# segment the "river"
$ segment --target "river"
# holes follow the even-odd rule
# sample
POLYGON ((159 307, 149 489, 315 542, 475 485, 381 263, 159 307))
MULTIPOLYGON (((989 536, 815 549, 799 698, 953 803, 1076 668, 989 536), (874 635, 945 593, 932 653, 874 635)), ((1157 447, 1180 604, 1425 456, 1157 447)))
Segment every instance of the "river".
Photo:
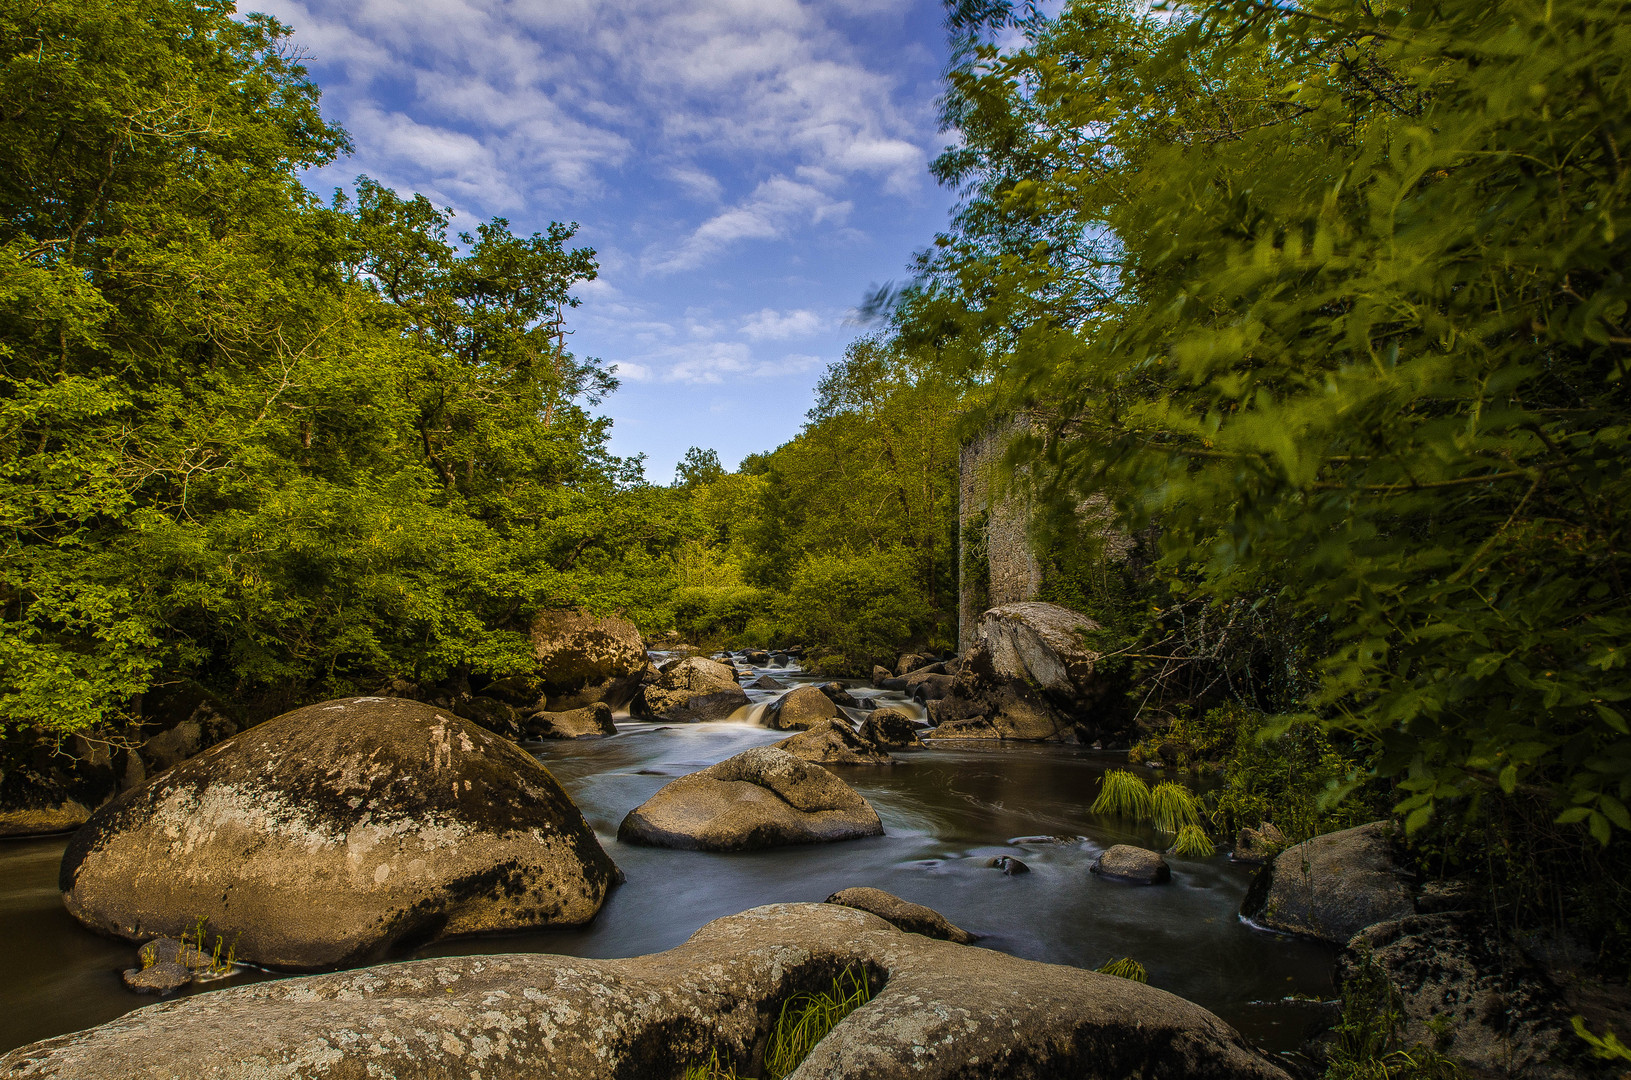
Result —
MULTIPOLYGON (((1331 997, 1331 948, 1257 929, 1236 916, 1253 871, 1221 854, 1205 859, 1172 859, 1173 882, 1145 888, 1099 879, 1088 871, 1097 853, 1115 842, 1160 847, 1159 834, 1088 813, 1103 771, 1125 764, 1125 756, 1065 746, 963 744, 897 752, 898 766, 831 767, 876 807, 885 827, 884 837, 727 855, 619 845, 614 836, 623 816, 673 778, 786 736, 751 722, 776 692, 749 691, 751 704, 727 721, 672 726, 617 717, 617 736, 529 746, 569 792, 627 878, 587 928, 448 940, 420 948, 409 957, 504 952, 549 952, 590 957, 632 956, 673 947, 714 918, 773 901, 819 901, 845 886, 871 885, 934 908, 983 939, 976 945, 1036 960, 1089 967, 1129 955, 1148 968, 1150 983, 1210 1008, 1268 1050, 1289 1050, 1302 1041, 1318 1000, 1331 997), (1010 877, 984 864, 995 855, 1017 856, 1031 872, 1010 877)), ((55 884, 66 837, 0 841, 0 981, 9 1005, 0 1012, 0 1051, 102 1022, 154 1000, 125 991, 118 972, 133 963, 133 947, 90 934, 66 914, 55 884)), ((230 978, 190 992, 278 976, 243 968, 230 978)), ((855 693, 914 709, 901 695, 857 687, 855 693)), ((790 683, 814 681, 794 670, 755 669, 790 683)))

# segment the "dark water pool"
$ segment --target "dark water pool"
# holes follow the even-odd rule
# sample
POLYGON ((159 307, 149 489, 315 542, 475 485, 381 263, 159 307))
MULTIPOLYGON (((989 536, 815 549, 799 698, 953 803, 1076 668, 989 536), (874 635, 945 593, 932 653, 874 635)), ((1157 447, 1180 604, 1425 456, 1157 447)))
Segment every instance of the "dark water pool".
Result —
MULTIPOLYGON (((978 945, 1027 958, 1088 967, 1128 955, 1146 965, 1151 983, 1209 1007, 1267 1049, 1289 1049, 1300 1042, 1312 1016, 1305 1000, 1330 997, 1330 948, 1253 929, 1236 916, 1252 872, 1220 855, 1204 860, 1173 859, 1172 884, 1141 888, 1098 879, 1087 870, 1100 850, 1120 841, 1159 847, 1160 836, 1088 814, 1100 774, 1121 760, 1074 747, 970 746, 903 752, 899 766, 835 768, 879 811, 887 835, 864 840, 726 855, 623 846, 614 839, 621 817, 671 779, 783 736, 746 721, 768 695, 755 693, 758 702, 731 722, 665 726, 620 718, 617 737, 540 746, 535 751, 570 792, 627 878, 590 927, 438 942, 413 956, 525 951, 603 957, 635 955, 673 947, 709 920, 771 901, 819 901, 845 886, 872 885, 934 908, 983 938, 978 945), (997 854, 1018 856, 1032 872, 1010 877, 983 864, 997 854)), ((65 837, 0 843, 0 1050, 96 1024, 153 1001, 124 990, 118 972, 132 963, 132 947, 95 936, 79 927, 63 910, 55 881, 65 837)), ((250 969, 197 992, 275 976, 250 969)))

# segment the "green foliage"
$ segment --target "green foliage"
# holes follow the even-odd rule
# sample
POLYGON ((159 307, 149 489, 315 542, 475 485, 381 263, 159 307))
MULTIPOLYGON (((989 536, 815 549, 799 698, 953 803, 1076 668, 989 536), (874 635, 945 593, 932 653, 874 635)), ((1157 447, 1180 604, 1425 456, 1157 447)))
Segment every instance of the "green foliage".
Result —
POLYGON ((560 223, 524 238, 498 218, 451 239, 449 213, 366 179, 324 207, 299 182, 348 148, 345 134, 321 119, 317 92, 287 46, 288 29, 261 14, 237 18, 225 0, 50 0, 0 6, 0 106, 8 120, 0 155, 0 604, 0 730, 34 726, 59 734, 139 714, 141 693, 156 682, 189 677, 238 700, 263 695, 282 704, 370 687, 395 673, 434 681, 459 668, 502 674, 531 666, 525 624, 536 609, 573 603, 650 618, 672 578, 673 521, 652 512, 635 463, 606 454, 607 422, 587 410, 616 385, 596 361, 575 359, 563 346, 573 284, 595 276, 594 252, 568 246, 576 227, 560 223))
POLYGON ((719 586, 679 588, 673 594, 673 617, 675 627, 688 642, 703 647, 721 645, 743 641, 750 622, 771 608, 776 598, 768 591, 745 585, 724 585, 719 586))
POLYGON ((1215 846, 1202 827, 1198 824, 1185 824, 1179 828, 1174 842, 1168 850, 1168 854, 1188 858, 1206 858, 1215 854, 1215 846))
POLYGON ((1378 965, 1368 959, 1343 986, 1341 1016, 1332 1030, 1333 1038, 1322 1080, 1460 1080, 1466 1073, 1452 1060, 1435 1049, 1420 1044, 1402 1045, 1403 1012, 1397 993, 1378 965))
POLYGON ((1622 1043, 1612 1029, 1606 1029, 1600 1038, 1589 1030, 1583 1017, 1577 1015, 1571 1018, 1571 1025, 1576 1035, 1587 1044, 1593 1056, 1601 1060, 1610 1060, 1631 1061, 1631 1048, 1622 1043))
POLYGON ((923 599, 914 587, 911 560, 893 548, 853 554, 808 554, 799 566, 777 611, 789 635, 806 645, 806 664, 815 670, 832 675, 856 675, 866 673, 879 658, 892 657, 902 644, 927 631, 923 599))
POLYGON ((1135 822, 1149 821, 1153 811, 1151 792, 1145 781, 1130 770, 1116 769, 1105 773, 1102 778, 1099 793, 1091 807, 1092 813, 1125 818, 1135 822))
POLYGON ((1195 795, 1182 784, 1170 781, 1161 781, 1155 785, 1151 793, 1151 806, 1150 819, 1158 830, 1167 833, 1179 833, 1183 828, 1199 826, 1200 820, 1200 805, 1195 795))
POLYGON ((1445 806, 1474 811, 1530 786, 1547 792, 1560 821, 1603 843, 1631 824, 1631 735, 1623 642, 1631 625, 1627 554, 1626 406, 1631 180, 1616 131, 1631 102, 1624 0, 1458 0, 1379 7, 1317 0, 1297 7, 1219 0, 1157 19, 1127 3, 1077 0, 1053 20, 1032 20, 1022 49, 967 48, 953 72, 947 112, 964 139, 936 168, 971 194, 926 264, 921 294, 903 307, 908 337, 955 336, 941 354, 989 388, 993 413, 1030 409, 1047 421, 1019 455, 1034 465, 1038 495, 1066 508, 1103 494, 1133 528, 1158 520, 1164 569, 1185 593, 1218 604, 1272 600, 1308 629, 1315 685, 1293 711, 1352 737, 1400 794, 1396 807, 1413 833, 1445 806))
POLYGON ((1099 973, 1126 979, 1140 983, 1148 983, 1148 973, 1141 963, 1129 957, 1111 960, 1095 970, 1099 973))
POLYGON ((830 991, 795 995, 784 1003, 765 1054, 765 1074, 768 1080, 781 1080, 794 1071, 820 1040, 848 1015, 871 999, 872 991, 866 971, 856 968, 847 968, 834 979, 830 991))

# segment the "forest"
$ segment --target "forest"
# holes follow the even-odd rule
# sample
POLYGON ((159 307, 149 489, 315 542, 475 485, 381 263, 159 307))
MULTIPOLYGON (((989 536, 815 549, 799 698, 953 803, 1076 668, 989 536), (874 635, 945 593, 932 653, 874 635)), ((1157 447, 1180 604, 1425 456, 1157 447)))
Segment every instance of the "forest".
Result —
MULTIPOLYGON (((361 175, 349 189, 316 194, 301 177, 350 150, 279 22, 218 0, 39 0, 0 14, 0 750, 9 761, 77 735, 120 731, 179 686, 232 703, 248 721, 392 684, 520 677, 535 667, 528 627, 539 612, 567 608, 632 619, 650 646, 700 651, 797 646, 819 675, 860 680, 905 653, 956 654, 960 589, 980 588, 984 536, 959 514, 960 451, 991 432, 1008 432, 992 482, 1025 509, 1044 599, 1094 619, 1090 644, 1116 683, 1134 762, 1200 772, 1215 833, 1275 820, 1294 840, 1390 817, 1418 872, 1476 881, 1483 911, 1516 934, 1566 928, 1592 945, 1591 968, 1622 982, 1631 971, 1631 565, 1630 406, 1631 322, 1631 12, 1619 0, 1214 0, 1176 5, 1072 0, 1055 13, 1005 0, 947 0, 952 55, 941 106, 948 147, 932 167, 958 208, 897 282, 865 298, 856 339, 822 377, 799 434, 732 467, 694 446, 667 484, 607 450, 616 361, 568 349, 579 287, 598 272, 570 221, 520 236, 503 217, 475 223, 361 175)), ((1327 1076, 1377 1076, 1358 1053, 1327 1076)))

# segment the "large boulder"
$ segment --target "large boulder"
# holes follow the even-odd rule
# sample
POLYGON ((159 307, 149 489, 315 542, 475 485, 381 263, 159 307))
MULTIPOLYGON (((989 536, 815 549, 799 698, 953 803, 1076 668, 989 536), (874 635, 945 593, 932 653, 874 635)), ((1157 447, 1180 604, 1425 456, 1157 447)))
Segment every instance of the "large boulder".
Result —
POLYGON ((868 765, 892 764, 893 760, 886 752, 857 734, 845 720, 831 719, 772 745, 806 761, 821 764, 868 765))
POLYGON ((1414 912, 1410 891, 1399 875, 1392 855, 1390 824, 1377 822, 1323 835, 1287 848, 1257 872, 1242 904, 1241 916, 1267 928, 1344 944, 1362 930, 1377 923, 1400 918, 1414 912))
POLYGON ((842 840, 883 834, 881 820, 865 799, 827 770, 774 747, 756 747, 708 768, 674 780, 626 816, 618 831, 619 841, 693 850, 734 851, 793 844, 842 840))
POLYGON ((1569 1080, 1619 1072, 1589 1058, 1584 1044, 1570 1029, 1569 1015, 1575 1011, 1545 974, 1484 917, 1471 913, 1408 916, 1372 926, 1357 934, 1337 960, 1337 982, 1360 1000, 1391 1000, 1403 1016, 1399 1037, 1404 1047, 1420 1043, 1457 1060, 1475 1076, 1523 1077, 1529 1080, 1569 1080), (1386 985, 1388 995, 1378 994, 1375 979, 1386 985))
POLYGON ((797 687, 781 697, 766 711, 766 724, 776 730, 797 730, 821 725, 828 720, 843 717, 841 709, 819 687, 807 685, 797 687))
POLYGON ((536 927, 581 925, 594 917, 618 873, 571 801, 548 771, 515 745, 436 707, 403 699, 351 698, 296 709, 223 742, 101 808, 67 845, 59 883, 70 914, 99 932, 134 940, 184 934, 203 918, 212 933, 237 942, 237 960, 270 967, 309 970, 353 964, 380 956, 399 940, 536 927))
POLYGON ((546 700, 540 707, 551 711, 567 711, 602 701, 615 710, 627 704, 635 694, 648 661, 642 637, 632 621, 615 616, 600 617, 581 610, 549 610, 536 615, 530 629, 537 678, 546 700))
POLYGON ((734 671, 728 665, 702 657, 692 657, 663 664, 658 680, 640 688, 630 707, 634 716, 671 722, 695 722, 724 719, 749 702, 746 693, 737 682, 734 671))
POLYGON ((561 712, 537 712, 527 717, 524 723, 527 736, 540 739, 574 739, 599 737, 617 734, 611 710, 603 701, 580 709, 561 712))
POLYGON ((782 904, 713 921, 669 952, 622 959, 592 959, 537 953, 434 958, 350 972, 251 984, 151 1006, 90 1030, 23 1047, 0 1058, 0 1075, 54 1080, 246 1080, 251 1077, 311 1080, 370 1077, 423 1080, 481 1076, 482 1080, 603 1080, 608 1077, 672 1077, 713 1055, 743 1076, 763 1076, 762 1048, 784 1002, 799 992, 830 986, 834 973, 847 969, 865 971, 876 993, 818 1043, 795 1075, 836 1080, 1034 1080, 1041 1077, 1144 1077, 1159 1080, 1288 1080, 1286 1073, 1208 1010, 1153 987, 1073 967, 1045 964, 905 932, 873 914, 834 904, 782 904))
POLYGON ((1099 672, 1099 654, 1084 644, 1086 636, 1099 629, 1097 622, 1056 604, 1028 601, 991 608, 980 619, 975 647, 962 659, 954 683, 925 684, 925 698, 930 698, 930 716, 939 738, 1083 741, 1119 734, 1124 719, 1113 706, 1121 686, 1099 672))
POLYGON ((880 889, 869 887, 850 887, 830 895, 825 902, 868 912, 881 918, 904 931, 959 944, 971 944, 977 937, 947 920, 940 912, 926 906, 913 903, 880 889))

